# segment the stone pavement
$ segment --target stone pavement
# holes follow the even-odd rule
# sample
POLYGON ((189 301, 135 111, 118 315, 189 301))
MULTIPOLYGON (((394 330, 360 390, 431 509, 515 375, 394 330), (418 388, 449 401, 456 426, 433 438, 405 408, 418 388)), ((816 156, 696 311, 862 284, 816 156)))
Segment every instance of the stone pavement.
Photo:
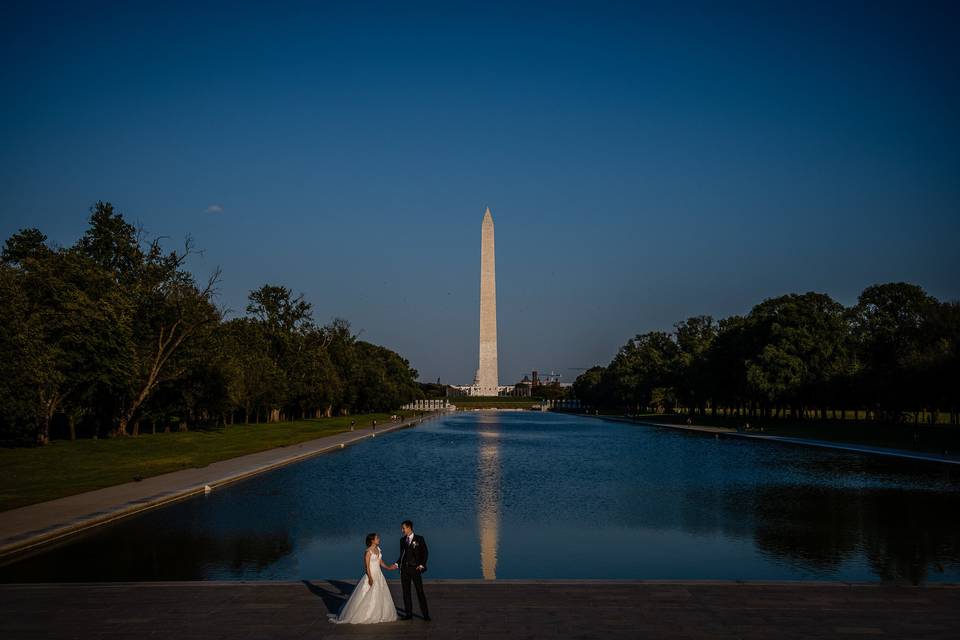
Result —
MULTIPOLYGON (((31 640, 35 638, 233 640, 312 638, 434 638, 438 639, 599 638, 606 640, 646 638, 757 638, 798 639, 875 637, 928 639, 957 638, 960 627, 960 586, 896 586, 876 584, 687 582, 427 581, 426 588, 433 619, 359 626, 329 624, 326 613, 338 610, 353 585, 337 581, 304 582, 0 585, 0 637, 10 640, 31 640)), ((401 601, 398 583, 390 583, 396 603, 401 601)))
POLYGON ((292 445, 263 451, 213 463, 201 468, 190 468, 123 484, 10 510, 0 513, 0 557, 135 513, 203 492, 207 484, 214 489, 223 485, 375 436, 411 426, 420 420, 413 419, 397 423, 383 423, 374 431, 366 427, 292 445))

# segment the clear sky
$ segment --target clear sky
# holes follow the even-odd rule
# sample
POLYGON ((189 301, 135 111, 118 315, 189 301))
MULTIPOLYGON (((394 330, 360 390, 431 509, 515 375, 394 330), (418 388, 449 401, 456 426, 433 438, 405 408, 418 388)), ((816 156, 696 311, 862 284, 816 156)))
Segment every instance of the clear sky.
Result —
POLYGON ((0 236, 36 225, 56 243, 71 244, 83 231, 90 204, 107 199, 150 232, 177 239, 190 232, 206 254, 191 264, 200 276, 222 265, 221 303, 241 312, 248 291, 269 281, 307 294, 319 322, 342 315, 367 339, 397 349, 428 379, 469 383, 477 364, 480 220, 489 205, 496 221, 501 381, 514 381, 529 369, 556 370, 572 381, 577 368, 605 362, 634 333, 665 328, 690 315, 744 313, 763 298, 790 292, 821 291, 849 304, 866 285, 906 279, 945 299, 960 298, 960 2, 558 3, 337 3, 9 2, 0 4, 0 236))

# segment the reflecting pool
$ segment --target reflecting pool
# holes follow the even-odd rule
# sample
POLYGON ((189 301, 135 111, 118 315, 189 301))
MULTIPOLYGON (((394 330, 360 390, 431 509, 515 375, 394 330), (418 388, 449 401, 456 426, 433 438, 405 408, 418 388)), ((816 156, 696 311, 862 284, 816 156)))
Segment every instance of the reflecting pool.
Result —
POLYGON ((399 555, 399 523, 408 517, 430 545, 429 578, 751 579, 899 580, 913 582, 960 581, 960 471, 950 466, 708 436, 569 415, 526 412, 473 412, 455 414, 315 458, 89 532, 0 568, 0 581, 209 580, 220 579, 354 579, 361 574, 364 535, 376 531, 383 536, 386 561, 399 555))

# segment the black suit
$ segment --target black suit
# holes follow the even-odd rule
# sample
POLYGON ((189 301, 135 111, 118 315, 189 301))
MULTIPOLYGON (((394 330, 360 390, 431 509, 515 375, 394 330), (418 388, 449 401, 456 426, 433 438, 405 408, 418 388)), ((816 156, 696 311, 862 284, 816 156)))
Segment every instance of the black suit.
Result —
POLYGON ((412 616, 411 580, 416 588, 421 613, 425 618, 429 617, 427 604, 423 589, 422 578, 422 573, 426 571, 428 556, 428 548, 423 536, 414 534, 412 542, 408 543, 406 535, 401 539, 400 546, 401 552, 397 564, 400 570, 405 611, 405 615, 412 616), (422 571, 418 569, 422 565, 422 571))

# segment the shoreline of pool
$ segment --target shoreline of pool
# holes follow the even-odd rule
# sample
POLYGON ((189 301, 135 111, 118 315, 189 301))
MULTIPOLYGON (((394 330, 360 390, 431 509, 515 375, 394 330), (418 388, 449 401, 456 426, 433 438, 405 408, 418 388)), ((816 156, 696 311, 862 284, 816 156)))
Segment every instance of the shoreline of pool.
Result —
POLYGON ((727 437, 789 445, 802 446, 851 452, 869 455, 876 455, 908 460, 960 465, 960 456, 955 456, 918 452, 850 443, 836 442, 813 439, 739 432, 733 429, 700 425, 681 425, 642 420, 619 416, 592 415, 584 413, 579 415, 614 422, 670 429, 720 437, 727 437))

